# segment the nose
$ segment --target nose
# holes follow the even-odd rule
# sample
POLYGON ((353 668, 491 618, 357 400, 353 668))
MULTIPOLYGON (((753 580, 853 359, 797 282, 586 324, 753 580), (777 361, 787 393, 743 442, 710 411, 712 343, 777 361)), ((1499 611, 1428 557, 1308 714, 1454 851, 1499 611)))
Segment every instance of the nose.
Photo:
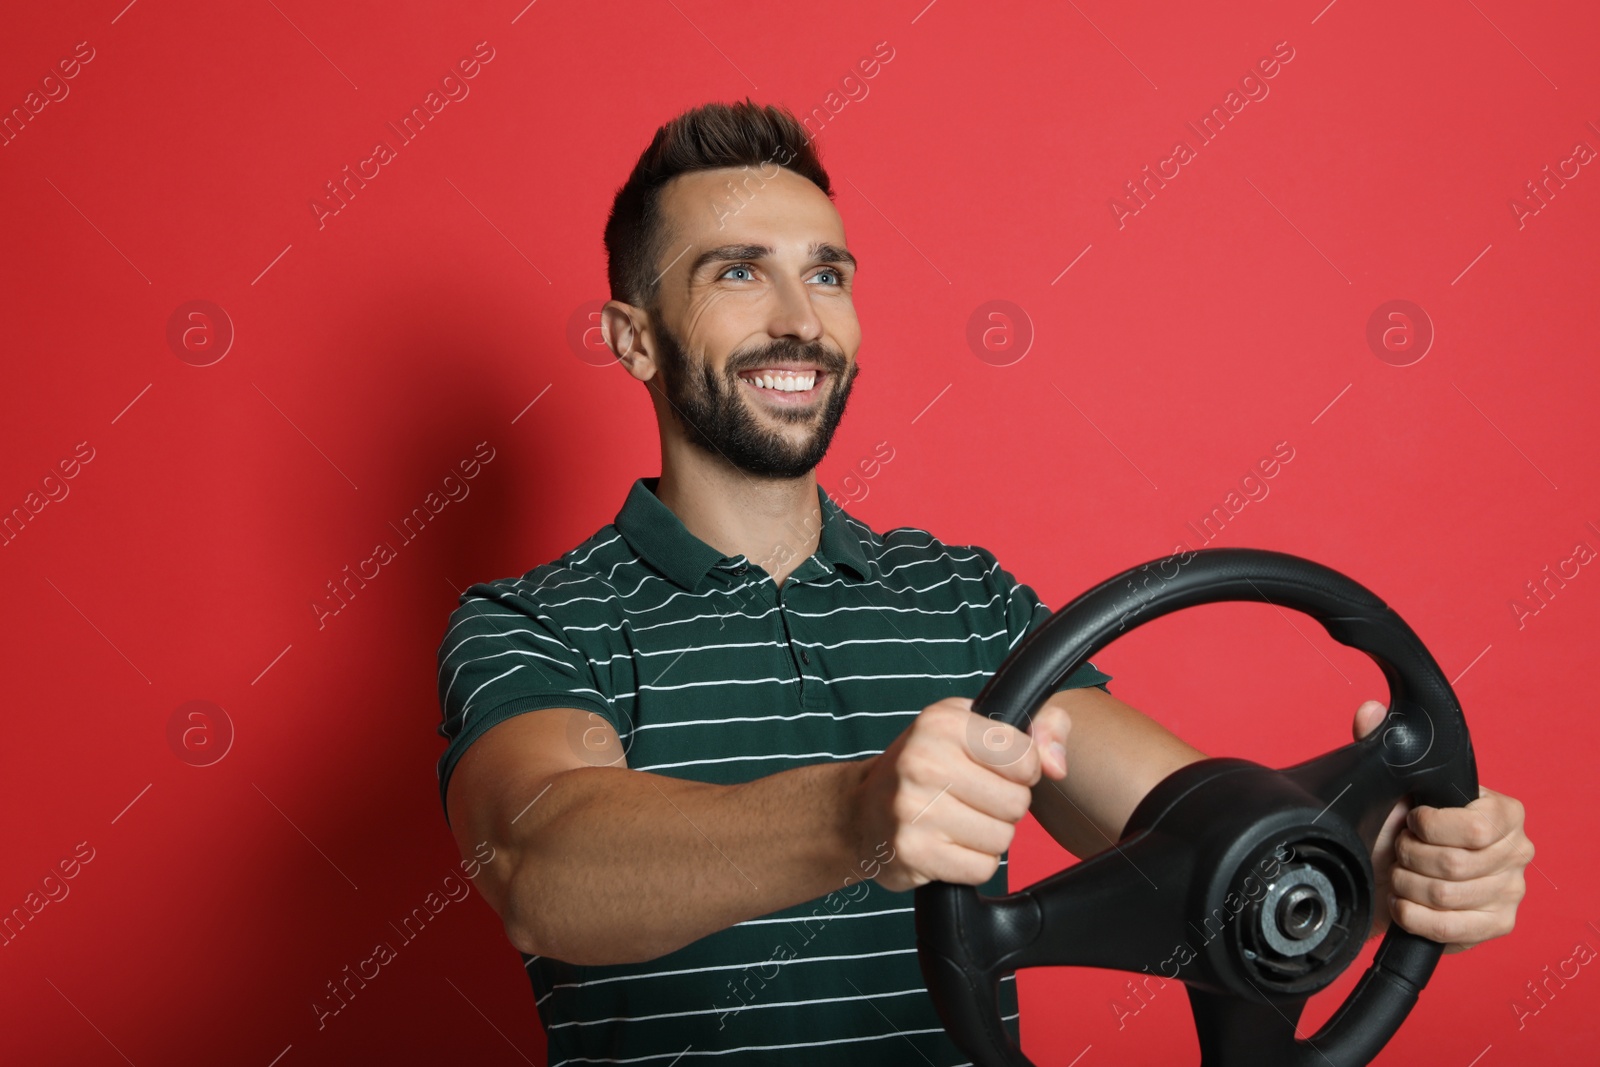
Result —
POLYGON ((821 336, 823 328, 820 318, 812 304, 810 292, 805 282, 796 278, 787 278, 774 288, 774 303, 767 333, 775 338, 782 337, 791 337, 805 343, 815 342, 821 336))

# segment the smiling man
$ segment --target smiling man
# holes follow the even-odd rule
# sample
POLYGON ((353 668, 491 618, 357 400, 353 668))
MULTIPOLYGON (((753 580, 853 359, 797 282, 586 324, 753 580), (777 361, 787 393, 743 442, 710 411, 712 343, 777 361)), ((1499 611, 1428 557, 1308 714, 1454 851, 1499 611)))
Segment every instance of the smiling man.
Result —
MULTIPOLYGON (((996 727, 970 711, 971 698, 1049 610, 983 547, 950 545, 909 526, 878 532, 841 510, 815 479, 858 374, 861 331, 851 298, 857 270, 826 174, 802 128, 785 110, 748 103, 698 107, 662 126, 617 195, 605 233, 612 298, 603 311, 607 340, 623 368, 648 390, 661 436, 661 476, 635 480, 615 518, 582 544, 521 576, 474 585, 463 595, 439 649, 441 799, 464 857, 493 851, 477 882, 525 959, 553 1064, 963 1064, 940 1023, 917 967, 911 889, 937 879, 1003 894, 1014 827, 1030 809, 1057 841, 1080 857, 1107 848, 1150 787, 1202 754, 1108 692, 1108 676, 1086 663, 1035 714, 1026 736, 1012 728, 1004 760, 971 741, 996 727)), ((1510 931, 1531 852, 1517 801, 1487 790, 1466 809, 1395 809, 1374 854, 1397 922, 1460 948, 1510 931)), ((1000 983, 1004 1024, 1020 1043, 1014 976, 1000 983)), ((1368 701, 1355 716, 1358 738, 1382 722, 1382 706, 1368 701)))

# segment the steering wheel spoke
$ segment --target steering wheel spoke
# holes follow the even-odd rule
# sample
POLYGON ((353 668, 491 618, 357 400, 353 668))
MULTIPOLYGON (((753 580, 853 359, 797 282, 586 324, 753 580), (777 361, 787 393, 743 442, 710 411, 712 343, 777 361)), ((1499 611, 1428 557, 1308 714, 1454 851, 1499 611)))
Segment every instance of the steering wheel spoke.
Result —
POLYGON ((1139 834, 1042 880, 1016 896, 1032 897, 1042 922, 1037 936, 1001 961, 1009 969, 1039 966, 1085 966, 1157 974, 1164 963, 1176 967, 1174 948, 1185 942, 1184 918, 1169 902, 1187 896, 1191 874, 1189 853, 1181 843, 1158 831, 1139 834))
POLYGON ((1311 1043, 1296 1036, 1296 1027, 1305 1004, 1304 999, 1281 1002, 1250 1001, 1223 993, 1216 993, 1190 986, 1188 992, 1201 1052, 1201 1067, 1292 1067, 1321 1062, 1320 1055, 1311 1043))
POLYGON ((1407 791, 1407 783, 1386 760, 1381 728, 1367 739, 1334 750, 1306 762, 1283 769, 1282 774, 1327 805, 1313 822, 1335 819, 1341 820, 1356 832, 1370 854, 1385 818, 1407 791))

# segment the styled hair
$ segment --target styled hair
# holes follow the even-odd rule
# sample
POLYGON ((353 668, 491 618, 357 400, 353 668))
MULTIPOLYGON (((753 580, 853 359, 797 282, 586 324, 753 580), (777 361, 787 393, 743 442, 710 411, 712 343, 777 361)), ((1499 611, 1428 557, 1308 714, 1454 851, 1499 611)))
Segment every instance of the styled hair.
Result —
POLYGON ((781 166, 813 182, 831 199, 831 183, 805 127, 785 108, 773 105, 760 106, 747 99, 730 104, 710 103, 687 110, 661 126, 616 194, 604 233, 610 298, 649 310, 655 309, 660 280, 657 267, 670 236, 660 208, 660 192, 672 178, 695 171, 723 168, 781 166))

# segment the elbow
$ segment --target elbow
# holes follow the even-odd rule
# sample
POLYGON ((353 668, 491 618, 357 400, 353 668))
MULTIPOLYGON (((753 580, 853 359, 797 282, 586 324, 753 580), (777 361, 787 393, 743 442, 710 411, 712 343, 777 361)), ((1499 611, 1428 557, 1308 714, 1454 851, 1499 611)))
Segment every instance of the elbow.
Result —
POLYGON ((574 966, 599 966, 616 963, 635 962, 632 957, 614 958, 594 953, 569 939, 565 943, 558 937, 553 937, 530 917, 507 917, 503 923, 508 940, 521 952, 529 956, 555 959, 574 966))
POLYGON ((509 941, 519 952, 531 956, 541 956, 546 954, 541 951, 541 942, 530 922, 508 917, 503 922, 504 930, 509 941))
POLYGON ((539 886, 534 885, 533 868, 525 859, 512 859, 509 849, 502 849, 501 855, 511 860, 509 872, 504 873, 498 885, 483 886, 485 897, 498 915, 506 932, 506 939, 520 951, 532 955, 548 955, 540 949, 546 943, 537 901, 545 899, 539 886))
MULTIPOLYGON (((510 943, 521 952, 531 956, 542 956, 555 958, 577 965, 585 965, 586 961, 573 958, 564 953, 567 947, 559 944, 560 938, 554 936, 551 927, 551 916, 539 907, 520 905, 514 897, 501 915, 503 928, 510 943)), ((540 900, 535 896, 525 896, 523 900, 540 900)))
POLYGON ((527 955, 556 959, 575 966, 592 966, 633 961, 604 958, 594 951, 597 946, 590 945, 578 919, 555 906, 556 898, 547 887, 534 878, 530 868, 519 865, 499 914, 507 938, 518 951, 527 955))
POLYGON ((530 955, 549 955, 544 950, 548 943, 543 928, 541 910, 537 902, 548 899, 533 878, 534 870, 525 861, 514 865, 510 877, 504 887, 504 894, 497 908, 508 940, 521 952, 530 955))

